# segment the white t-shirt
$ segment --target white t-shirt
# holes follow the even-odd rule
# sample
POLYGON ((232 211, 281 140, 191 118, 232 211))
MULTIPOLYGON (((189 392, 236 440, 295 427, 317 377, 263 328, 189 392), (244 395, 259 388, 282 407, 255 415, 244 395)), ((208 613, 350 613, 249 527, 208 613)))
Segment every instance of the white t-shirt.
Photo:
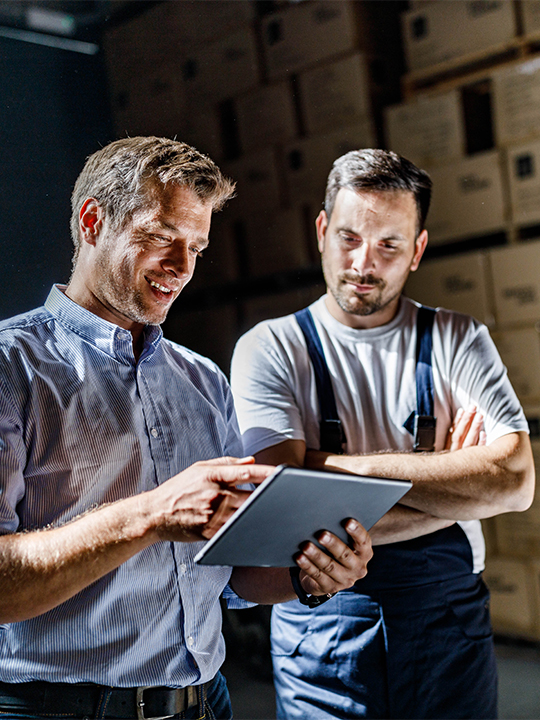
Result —
MULTIPOLYGON (((354 329, 341 324, 328 312, 324 296, 310 306, 332 380, 338 413, 348 441, 344 451, 351 454, 376 452, 384 450, 412 451, 414 438, 404 426, 411 413, 416 412, 416 318, 419 304, 403 296, 396 316, 390 323, 371 329, 354 329)), ((261 322, 238 341, 232 361, 231 382, 246 454, 252 454, 288 439, 303 439, 309 449, 318 449, 320 416, 315 377, 302 332, 293 315, 261 322)), ((528 430, 526 419, 487 328, 472 318, 452 311, 438 308, 433 327, 433 350, 432 354, 435 414, 437 419, 436 450, 443 450, 447 432, 458 408, 475 404, 483 414, 488 444, 508 433, 528 430)), ((479 521, 460 522, 471 543, 475 573, 483 569, 485 549, 479 521)))

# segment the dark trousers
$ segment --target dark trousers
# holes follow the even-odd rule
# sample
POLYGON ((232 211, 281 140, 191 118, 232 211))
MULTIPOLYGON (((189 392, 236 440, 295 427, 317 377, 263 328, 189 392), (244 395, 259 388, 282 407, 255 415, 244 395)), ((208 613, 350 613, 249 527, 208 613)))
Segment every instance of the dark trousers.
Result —
POLYGON ((380 719, 464 719, 497 718, 497 674, 488 607, 488 590, 479 576, 471 576, 419 587, 398 589, 365 595, 349 591, 342 592, 316 610, 309 610, 295 602, 277 607, 272 618, 272 646, 278 715, 281 720, 380 719))

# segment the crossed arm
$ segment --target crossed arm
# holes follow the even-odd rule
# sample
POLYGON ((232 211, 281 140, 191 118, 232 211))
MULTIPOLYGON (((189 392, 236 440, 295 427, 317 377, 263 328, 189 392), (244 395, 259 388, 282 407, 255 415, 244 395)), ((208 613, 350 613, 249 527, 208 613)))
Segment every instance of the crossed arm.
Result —
MULTIPOLYGON (((76 519, 62 527, 0 536, 0 623, 21 621, 44 613, 67 600, 148 546, 161 541, 192 542, 211 538, 250 494, 235 487, 249 482, 260 483, 274 468, 253 463, 253 458, 220 458, 215 460, 196 463, 153 490, 103 506, 76 519)), ((332 553, 333 559, 312 543, 306 543, 296 561, 302 570, 300 581, 308 594, 321 595, 349 587, 366 574, 366 565, 372 554, 369 536, 359 524, 351 521, 346 527, 353 541, 352 549, 332 534, 325 534, 319 541, 332 553)), ((270 603, 286 601, 295 597, 287 569, 265 569, 235 568, 230 582, 237 593, 248 600, 270 603)))
POLYGON ((298 440, 288 440, 256 454, 257 462, 285 463, 317 469, 335 470, 381 477, 409 479, 414 485, 399 503, 370 530, 373 545, 412 539, 449 526, 458 520, 479 519, 510 511, 526 510, 532 502, 534 491, 534 467, 529 439, 526 433, 516 432, 504 436, 487 446, 481 432, 481 417, 475 410, 467 410, 457 417, 449 437, 445 451, 436 453, 385 453, 362 455, 337 455, 306 449, 305 442, 298 440))

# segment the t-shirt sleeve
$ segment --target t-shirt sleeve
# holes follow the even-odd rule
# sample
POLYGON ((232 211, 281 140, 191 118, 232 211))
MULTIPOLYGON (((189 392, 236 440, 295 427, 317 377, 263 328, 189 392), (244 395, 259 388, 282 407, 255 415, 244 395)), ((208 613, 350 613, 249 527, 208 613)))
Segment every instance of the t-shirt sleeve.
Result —
POLYGON ((301 412, 293 390, 293 380, 299 372, 294 359, 268 327, 263 324, 255 327, 238 341, 233 355, 231 369, 231 383, 245 450, 246 454, 253 454, 289 439, 305 439, 301 412))
POLYGON ((458 401, 458 406, 466 407, 473 402, 483 412, 485 429, 488 444, 509 433, 521 431, 529 432, 528 426, 523 410, 507 375, 507 371, 500 357, 487 328, 482 325, 478 325, 469 343, 463 347, 455 348, 455 352, 450 356, 454 358, 452 373, 452 392, 458 401))

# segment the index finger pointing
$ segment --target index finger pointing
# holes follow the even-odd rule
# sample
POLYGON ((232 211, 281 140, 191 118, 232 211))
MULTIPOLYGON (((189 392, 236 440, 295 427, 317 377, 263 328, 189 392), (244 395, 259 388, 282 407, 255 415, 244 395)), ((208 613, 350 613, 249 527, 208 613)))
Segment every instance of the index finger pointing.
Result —
POLYGON ((208 468, 208 479, 221 484, 235 484, 252 482, 259 483, 266 479, 275 470, 275 466, 267 465, 249 464, 251 465, 214 465, 208 468))

